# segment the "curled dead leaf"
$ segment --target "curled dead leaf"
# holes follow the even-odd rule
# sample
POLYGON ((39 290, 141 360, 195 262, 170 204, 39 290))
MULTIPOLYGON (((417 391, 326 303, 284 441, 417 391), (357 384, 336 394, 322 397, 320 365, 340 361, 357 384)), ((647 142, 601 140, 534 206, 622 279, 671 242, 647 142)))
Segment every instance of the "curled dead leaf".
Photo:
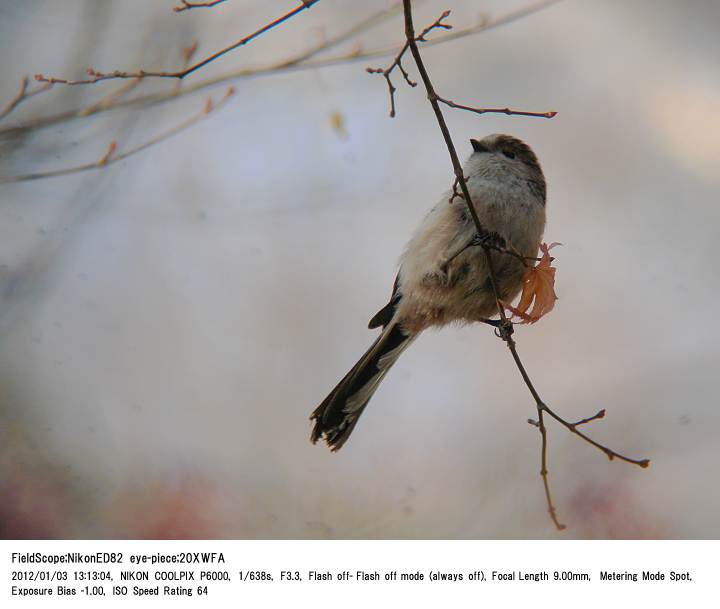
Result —
POLYGON ((554 260, 549 253, 552 248, 560 244, 556 242, 549 245, 543 242, 540 247, 542 254, 540 261, 533 267, 527 269, 523 279, 523 285, 520 299, 516 307, 503 302, 503 306, 517 319, 516 323, 525 324, 534 323, 553 309, 557 298, 554 287, 556 268, 551 265, 554 260))

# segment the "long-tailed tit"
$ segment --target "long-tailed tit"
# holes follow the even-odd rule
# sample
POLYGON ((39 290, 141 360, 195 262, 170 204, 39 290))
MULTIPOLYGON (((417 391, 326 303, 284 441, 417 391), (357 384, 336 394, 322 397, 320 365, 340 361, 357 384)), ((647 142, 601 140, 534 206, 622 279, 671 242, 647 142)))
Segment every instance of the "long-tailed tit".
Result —
MULTIPOLYGON (((447 193, 430 211, 415 232, 404 251, 390 301, 369 321, 369 329, 383 327, 379 337, 311 415, 314 425, 311 436, 313 443, 323 437, 332 450, 338 450, 345 443, 363 411, 384 377, 403 351, 426 329, 452 323, 488 322, 499 311, 489 272, 487 260, 474 224, 464 201, 447 193)), ((511 136, 494 134, 479 140, 471 140, 473 151, 463 168, 470 196, 482 226, 490 234, 496 234, 507 246, 522 256, 533 257, 537 254, 545 224, 546 183, 536 156, 524 142, 511 136)), ((508 303, 519 293, 525 268, 519 258, 494 250, 491 254, 500 299, 508 303)))

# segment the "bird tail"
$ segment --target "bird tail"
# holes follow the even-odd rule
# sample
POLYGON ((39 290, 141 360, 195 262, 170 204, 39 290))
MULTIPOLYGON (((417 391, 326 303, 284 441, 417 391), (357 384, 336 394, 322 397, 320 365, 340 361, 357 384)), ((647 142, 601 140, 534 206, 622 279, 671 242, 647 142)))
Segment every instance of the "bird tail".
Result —
POLYGON ((363 411, 384 377, 403 351, 410 345, 417 335, 405 332, 397 323, 391 322, 384 328, 383 332, 349 372, 345 376, 311 415, 310 419, 315 421, 310 440, 315 444, 322 436, 333 452, 339 450, 348 438, 363 411))

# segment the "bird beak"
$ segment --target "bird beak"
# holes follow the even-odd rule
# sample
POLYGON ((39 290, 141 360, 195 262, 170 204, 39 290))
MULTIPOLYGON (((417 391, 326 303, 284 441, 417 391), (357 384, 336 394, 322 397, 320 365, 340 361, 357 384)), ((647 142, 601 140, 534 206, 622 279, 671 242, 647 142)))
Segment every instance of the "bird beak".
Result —
POLYGON ((483 144, 479 141, 474 139, 471 139, 470 141, 474 151, 477 152, 490 152, 489 148, 488 148, 483 144))

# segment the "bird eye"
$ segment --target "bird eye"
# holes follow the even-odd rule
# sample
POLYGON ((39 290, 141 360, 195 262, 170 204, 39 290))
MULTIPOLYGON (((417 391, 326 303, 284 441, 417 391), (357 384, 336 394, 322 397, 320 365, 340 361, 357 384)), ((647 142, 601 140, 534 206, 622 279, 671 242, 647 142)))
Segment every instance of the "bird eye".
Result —
POLYGON ((502 152, 505 157, 509 159, 514 159, 515 157, 515 153, 508 151, 503 150, 502 152))

